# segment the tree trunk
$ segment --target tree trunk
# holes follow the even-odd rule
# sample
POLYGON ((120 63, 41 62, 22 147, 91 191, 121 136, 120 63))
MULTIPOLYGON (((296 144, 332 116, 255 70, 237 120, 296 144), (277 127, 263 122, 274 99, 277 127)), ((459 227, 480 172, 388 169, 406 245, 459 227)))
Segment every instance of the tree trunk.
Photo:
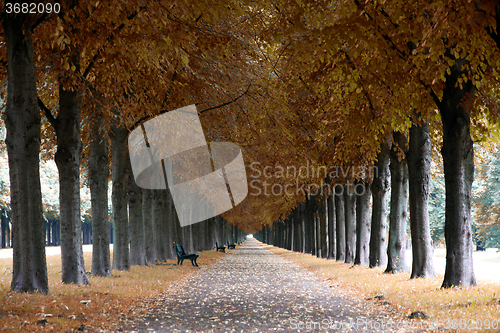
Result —
MULTIPOLYGON (((147 265, 145 242, 144 234, 145 234, 143 221, 142 190, 135 182, 131 169, 131 165, 129 164, 128 174, 129 172, 128 190, 129 220, 130 244, 130 265, 147 265)), ((130 163, 130 158, 128 158, 128 162, 130 163)))
POLYGON ((41 118, 37 103, 37 94, 31 32, 29 27, 22 27, 29 16, 22 14, 6 14, 2 21, 7 49, 8 73, 7 100, 5 112, 5 121, 7 132, 6 141, 9 162, 12 230, 13 236, 13 265, 11 287, 14 292, 38 292, 46 294, 49 292, 43 228, 42 200, 39 169, 40 139, 41 118))
POLYGON ((356 265, 367 266, 369 263, 369 245, 371 224, 370 217, 370 201, 372 196, 370 186, 367 184, 363 184, 364 192, 356 196, 356 256, 354 264, 356 265))
POLYGON ((348 186, 344 191, 344 206, 345 218, 346 248, 345 263, 353 263, 355 259, 356 247, 356 219, 355 215, 356 195, 352 190, 352 186, 348 186))
POLYGON ((336 261, 345 261, 346 254, 345 251, 346 250, 345 215, 344 200, 343 193, 339 192, 344 190, 339 186, 335 186, 336 190, 338 190, 335 195, 336 195, 335 200, 336 224, 336 261))
POLYGON ((143 197, 142 198, 143 202, 142 203, 143 210, 142 211, 143 215, 144 231, 145 245, 146 263, 151 264, 155 262, 156 258, 154 244, 154 238, 155 238, 153 225, 152 212, 152 205, 153 195, 152 190, 147 189, 143 189, 142 192, 143 197))
POLYGON ((171 194, 168 188, 164 191, 168 192, 166 194, 165 216, 166 220, 166 233, 165 237, 167 238, 167 243, 166 254, 168 259, 176 259, 176 253, 174 250, 173 242, 177 243, 178 239, 177 235, 181 227, 179 223, 175 218, 176 213, 175 212, 175 208, 171 194))
POLYGON ((408 195, 408 169, 406 157, 407 149, 406 138, 399 132, 394 132, 394 143, 390 151, 391 196, 389 238, 387 253, 388 257, 388 264, 385 273, 390 273, 409 272, 406 262, 406 230, 408 214, 407 215, 408 195), (402 149, 405 156, 400 161, 398 154, 402 149))
MULTIPOLYGON (((55 128, 57 139, 57 150, 55 156, 55 161, 59 172, 61 240, 62 283, 89 284, 85 270, 82 245, 82 226, 80 208, 80 163, 82 148, 80 133, 81 99, 81 91, 65 87, 66 82, 62 81, 59 84, 59 113, 55 123, 55 128)), ((79 55, 76 51, 71 58, 70 63, 79 69, 79 55)))
POLYGON ((167 233, 166 229, 167 225, 166 221, 165 210, 166 201, 165 190, 153 190, 153 206, 152 213, 154 230, 155 234, 154 243, 155 251, 157 260, 162 261, 167 260, 167 250, 166 248, 168 240, 166 237, 167 233))
POLYGON ((451 69, 451 74, 446 76, 446 84, 443 93, 442 102, 436 99, 436 103, 440 111, 443 125, 443 146, 441 152, 443 157, 446 193, 445 224, 445 238, 447 249, 445 274, 442 286, 444 288, 455 286, 472 286, 477 284, 474 273, 472 252, 473 248, 471 226, 471 190, 474 174, 474 156, 473 145, 470 134, 470 121, 469 110, 472 106, 472 99, 475 89, 470 79, 463 84, 463 88, 456 86, 458 80, 463 74, 468 75, 467 69, 462 68, 468 64, 463 60, 459 59, 451 69))
POLYGON ((319 240, 320 258, 328 258, 327 241, 327 227, 326 198, 320 196, 319 200, 322 200, 318 203, 319 231, 320 235, 319 240))
POLYGON ((328 258, 331 259, 336 259, 336 227, 335 204, 335 195, 332 194, 327 197, 327 201, 328 223, 328 247, 329 245, 328 258))
MULTIPOLYGON (((421 122, 420 126, 416 124, 417 119, 415 119, 410 130, 410 135, 408 155, 409 185, 410 215, 410 223, 412 246, 412 267, 411 278, 422 278, 435 276, 433 257, 433 250, 429 225, 428 204, 431 158, 431 141, 429 131, 429 126, 427 120, 421 122)), ((414 118, 418 118, 417 114, 414 118)))
POLYGON ((128 133, 127 129, 121 126, 114 125, 110 133, 112 148, 112 194, 113 216, 113 269, 118 270, 130 270, 129 237, 128 220, 127 207, 127 193, 129 176, 127 170, 128 159, 127 148, 127 137, 128 133))
POLYGON ((389 160, 389 147, 387 143, 383 143, 381 151, 378 155, 378 160, 375 165, 376 169, 376 174, 373 180, 372 187, 373 206, 372 211, 372 220, 370 240, 370 245, 369 264, 370 268, 380 266, 385 266, 387 262, 387 254, 386 237, 387 227, 388 205, 388 194, 390 183, 389 160))
POLYGON ((109 173, 108 144, 104 129, 100 125, 98 118, 97 116, 92 120, 91 131, 92 140, 90 144, 89 165, 89 178, 91 197, 92 223, 92 230, 93 234, 92 239, 93 248, 92 257, 92 274, 96 276, 111 276, 110 252, 109 247, 110 242, 108 212, 108 183, 109 173))

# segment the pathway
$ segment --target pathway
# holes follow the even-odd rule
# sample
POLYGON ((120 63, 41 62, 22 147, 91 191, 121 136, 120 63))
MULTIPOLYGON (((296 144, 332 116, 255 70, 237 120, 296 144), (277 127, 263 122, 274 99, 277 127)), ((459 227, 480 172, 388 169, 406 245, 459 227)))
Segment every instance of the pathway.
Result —
POLYGON ((248 239, 245 243, 213 265, 201 267, 199 271, 183 282, 183 286, 177 292, 160 295, 161 306, 153 310, 139 322, 132 323, 123 328, 127 331, 154 332, 269 332, 273 331, 292 332, 335 332, 404 332, 404 329, 395 329, 398 324, 403 326, 410 323, 398 317, 386 306, 379 306, 367 301, 357 300, 321 277, 282 258, 261 247, 252 239, 248 239), (386 325, 391 325, 394 329, 390 329, 386 325))

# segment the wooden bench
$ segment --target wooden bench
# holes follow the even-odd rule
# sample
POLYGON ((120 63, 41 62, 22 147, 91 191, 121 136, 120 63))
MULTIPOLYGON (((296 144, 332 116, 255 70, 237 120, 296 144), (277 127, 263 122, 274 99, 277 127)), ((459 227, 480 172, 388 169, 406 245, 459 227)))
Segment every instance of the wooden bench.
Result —
POLYGON ((228 240, 227 245, 228 249, 235 249, 236 245, 235 243, 229 243, 229 242, 228 240))
POLYGON ((199 256, 200 255, 196 253, 190 254, 186 254, 181 244, 175 244, 175 248, 177 256, 178 262, 176 263, 181 265, 185 259, 189 259, 191 262, 193 266, 199 267, 196 261, 199 256))
POLYGON ((216 247, 217 251, 220 251, 225 253, 225 251, 226 247, 223 245, 219 245, 217 241, 216 243, 216 247))

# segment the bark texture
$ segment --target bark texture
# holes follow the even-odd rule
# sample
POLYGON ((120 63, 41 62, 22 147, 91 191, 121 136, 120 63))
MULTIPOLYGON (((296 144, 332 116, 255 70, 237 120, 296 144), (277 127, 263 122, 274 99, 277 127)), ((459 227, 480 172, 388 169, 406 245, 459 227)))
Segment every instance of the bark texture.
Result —
POLYGON ((384 273, 396 273, 409 271, 406 261, 406 228, 408 220, 407 205, 408 207, 408 169, 406 157, 407 149, 406 138, 400 132, 394 132, 394 143, 390 151, 391 194, 390 216, 388 250, 387 248, 388 260, 387 267, 384 273))
POLYGON ((387 143, 382 143, 381 151, 378 155, 378 159, 375 165, 376 169, 376 173, 372 185, 373 208, 372 209, 372 220, 370 240, 370 245, 369 264, 370 268, 380 266, 385 266, 387 262, 387 242, 386 238, 387 228, 388 206, 388 198, 390 183, 389 160, 389 147, 387 143))
MULTIPOLYGON (((318 221, 317 219, 318 227, 318 251, 317 256, 320 258, 327 258, 327 227, 326 198, 320 197, 316 199, 321 201, 318 204, 318 221)), ((287 238, 291 237, 289 234, 287 238)))
POLYGON ((129 177, 127 198, 128 196, 129 214, 130 249, 130 265, 147 265, 146 255, 145 240, 144 235, 145 233, 143 219, 142 190, 136 183, 131 171, 130 158, 128 158, 129 167, 128 171, 129 177))
POLYGON ((409 183, 410 217, 410 223, 412 246, 412 267, 411 278, 423 278, 436 276, 433 261, 433 251, 429 223, 428 204, 430 175, 431 155, 431 142, 428 122, 425 118, 420 124, 416 124, 419 115, 415 115, 415 119, 410 130, 410 135, 408 157, 409 183))
POLYGON ((127 137, 128 133, 127 129, 114 123, 110 134, 112 149, 112 189, 113 221, 113 269, 118 270, 130 270, 129 237, 128 218, 127 209, 128 168, 127 166, 128 162, 127 145, 127 137))
POLYGON ((154 245, 156 257, 157 260, 162 261, 167 260, 167 248, 166 248, 168 240, 166 237, 167 233, 167 223, 165 214, 166 196, 165 197, 166 190, 153 190, 153 202, 152 213, 154 233, 154 245))
POLYGON ((327 197, 327 210, 328 244, 328 259, 336 259, 336 229, 335 206, 335 195, 332 194, 327 197))
POLYGON ((369 263, 369 245, 371 225, 370 216, 370 203, 372 194, 371 193, 370 184, 364 184, 364 192, 356 196, 356 239, 357 237, 356 246, 356 256, 354 264, 357 265, 367 266, 369 263))
POLYGON ((473 248, 471 226, 471 190, 474 174, 474 157, 473 144, 470 134, 470 121, 469 110, 472 106, 472 99, 475 89, 470 80, 464 83, 462 88, 457 86, 458 80, 463 74, 467 75, 467 62, 459 58, 451 69, 451 74, 447 75, 442 100, 435 100, 441 115, 443 127, 443 146, 441 151, 444 164, 446 195, 445 222, 445 238, 447 250, 445 275, 442 287, 445 288, 455 286, 473 286, 477 284, 474 273, 472 252, 473 248))
POLYGON ((356 196, 353 191, 352 186, 348 186, 344 191, 344 200, 345 222, 345 230, 346 248, 345 263, 354 263, 356 251, 356 218, 355 214, 356 200, 356 196))
POLYGON ((92 136, 92 140, 90 144, 89 167, 89 178, 91 197, 92 223, 92 243, 93 247, 92 258, 92 274, 96 276, 111 276, 110 252, 109 248, 110 240, 110 236, 108 214, 108 181, 109 175, 108 142, 104 130, 100 125, 100 123, 97 116, 93 121, 91 126, 92 136))
POLYGON ((41 119, 37 103, 36 83, 31 31, 29 26, 24 26, 28 16, 23 14, 11 15, 6 14, 2 21, 7 49, 8 72, 7 103, 5 113, 5 121, 7 132, 6 140, 9 162, 13 243, 13 264, 11 289, 16 292, 33 292, 37 291, 45 294, 49 292, 43 228, 42 201, 39 168, 40 138, 41 119))
POLYGON ((345 216, 344 199, 342 191, 343 190, 339 185, 335 186, 336 192, 335 201, 336 223, 336 261, 345 261, 346 238, 345 237, 345 216))
POLYGON ((154 232, 152 214, 152 200, 153 195, 152 190, 144 189, 142 191, 143 221, 144 227, 145 248, 146 260, 147 264, 151 264, 155 262, 156 258, 154 246, 154 232))
MULTIPOLYGON (((54 125, 57 137, 57 150, 55 156, 55 161, 59 172, 61 240, 62 283, 89 284, 83 259, 81 218, 80 207, 80 163, 82 148, 80 133, 81 99, 81 90, 69 87, 65 87, 66 83, 63 79, 59 84, 59 113, 54 125)), ((71 58, 71 64, 79 69, 79 55, 76 51, 71 58)))

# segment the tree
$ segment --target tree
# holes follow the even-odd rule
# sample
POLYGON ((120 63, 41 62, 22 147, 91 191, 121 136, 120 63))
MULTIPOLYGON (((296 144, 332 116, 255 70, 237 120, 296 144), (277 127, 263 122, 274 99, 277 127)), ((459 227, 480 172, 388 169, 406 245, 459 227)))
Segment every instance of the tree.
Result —
POLYGON ((356 196, 356 255, 354 263, 356 265, 368 266, 369 262, 369 246, 371 225, 370 214, 371 189, 369 184, 363 183, 364 192, 356 196))
POLYGON ((127 191, 129 178, 127 164, 128 166, 127 142, 128 130, 122 124, 113 122, 110 133, 112 156, 112 205, 113 227, 113 269, 120 270, 130 270, 129 233, 127 205, 127 191))
MULTIPOLYGON (((133 178, 130 164, 129 167, 128 194, 127 192, 129 211, 129 221, 130 243, 130 265, 145 265, 147 264, 145 240, 144 236, 145 232, 143 218, 143 198, 142 189, 138 186, 133 178)), ((128 158, 128 163, 130 163, 130 158, 128 158)))
POLYGON ((7 102, 5 113, 5 122, 7 129, 6 141, 9 158, 9 166, 11 190, 11 202, 13 229, 13 266, 11 288, 17 292, 34 292, 49 293, 43 229, 42 200, 39 169, 40 139, 40 126, 41 121, 37 103, 34 59, 32 41, 32 35, 33 23, 29 15, 19 14, 6 14, 2 20, 2 25, 5 35, 5 41, 7 49, 7 77, 8 81, 7 102))
POLYGON ((156 258, 154 244, 154 239, 155 235, 153 225, 152 211, 153 203, 153 195, 152 190, 143 189, 142 192, 143 197, 142 198, 142 211, 143 215, 142 217, 144 225, 145 250, 146 254, 146 260, 147 264, 151 264, 155 262, 156 258))
POLYGON ((345 220, 345 204, 344 195, 340 192, 345 190, 340 186, 335 186, 335 203, 336 225, 336 261, 345 261, 346 255, 346 243, 345 220))
POLYGON ((471 190, 474 172, 474 158, 473 145, 470 133, 470 107, 472 107, 472 97, 476 88, 471 80, 459 86, 458 82, 467 69, 467 61, 463 59, 456 59, 455 63, 447 77, 442 99, 435 97, 435 102, 439 108, 443 124, 443 146, 441 151, 443 158, 445 176, 446 194, 445 237, 447 247, 447 261, 445 275, 442 287, 461 286, 469 286, 477 284, 474 274, 472 252, 473 248, 471 224, 471 190))
POLYGON ((417 114, 410 129, 410 133, 408 153, 407 157, 408 161, 410 214, 410 225, 412 245, 412 267, 411 278, 426 277, 431 277, 435 275, 433 260, 433 248, 430 234, 428 209, 431 154, 431 144, 428 121, 427 119, 419 119, 417 114))
POLYGON ((377 174, 374 177, 371 187, 373 202, 371 225, 369 264, 370 268, 381 266, 385 266, 387 261, 387 242, 386 238, 388 210, 388 193, 390 185, 389 158, 389 146, 387 143, 383 143, 376 163, 375 164, 377 174))
POLYGON ((109 171, 108 148, 108 141, 105 130, 101 126, 98 112, 92 120, 91 131, 92 140, 90 144, 90 149, 88 161, 89 167, 89 177, 91 196, 91 200, 93 237, 92 242, 93 246, 92 257, 92 274, 98 276, 107 276, 111 275, 110 251, 109 248, 110 241, 108 211, 108 185, 109 171))
POLYGON ((389 153, 390 159, 391 191, 389 237, 387 252, 388 261, 385 273, 392 273, 407 272, 408 268, 406 262, 406 228, 408 220, 408 214, 407 210, 408 200, 408 168, 406 155, 407 153, 407 146, 406 137, 399 132, 394 132, 393 138, 394 142, 389 153))
POLYGON ((356 195, 353 190, 352 184, 347 184, 347 186, 344 190, 344 198, 345 220, 345 231, 346 248, 345 263, 354 263, 356 252, 356 241, 357 243, 356 234, 356 195))

